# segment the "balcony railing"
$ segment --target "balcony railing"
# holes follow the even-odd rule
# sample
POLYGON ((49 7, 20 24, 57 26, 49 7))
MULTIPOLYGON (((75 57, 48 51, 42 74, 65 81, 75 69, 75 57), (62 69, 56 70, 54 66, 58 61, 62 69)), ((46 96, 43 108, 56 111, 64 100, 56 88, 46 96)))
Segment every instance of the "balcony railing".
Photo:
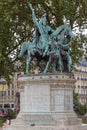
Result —
POLYGON ((0 102, 14 102, 15 101, 15 97, 10 96, 12 97, 6 96, 0 96, 0 102))

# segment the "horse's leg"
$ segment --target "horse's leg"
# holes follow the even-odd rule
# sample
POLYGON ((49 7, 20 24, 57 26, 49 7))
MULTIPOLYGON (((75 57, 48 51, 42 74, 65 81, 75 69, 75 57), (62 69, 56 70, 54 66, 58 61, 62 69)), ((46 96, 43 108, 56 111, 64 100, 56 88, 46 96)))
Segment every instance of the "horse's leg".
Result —
POLYGON ((27 43, 24 42, 21 46, 20 53, 19 51, 18 57, 22 57, 27 50, 26 45, 27 43))
POLYGON ((29 56, 26 61, 26 74, 29 74, 29 66, 31 61, 31 57, 29 56))
POLYGON ((46 73, 51 62, 51 58, 52 58, 50 54, 49 59, 43 72, 45 74, 46 73))
POLYGON ((59 67, 59 69, 62 73, 63 69, 63 65, 61 55, 59 55, 59 59, 58 61, 59 67))
POLYGON ((62 73, 63 69, 63 64, 61 56, 61 49, 58 47, 56 51, 56 55, 58 60, 59 69, 62 73))
MULTIPOLYGON (((48 52, 48 45, 45 47, 45 51, 43 52, 43 56, 47 55, 47 52, 48 52)), ((47 43, 48 44, 48 43, 47 43)))
POLYGON ((54 61, 52 69, 53 73, 57 73, 56 67, 56 63, 54 61))
POLYGON ((68 72, 72 72, 71 71, 72 60, 71 57, 68 53, 67 51, 67 61, 68 63, 67 64, 68 72))
POLYGON ((57 55, 57 61, 55 62, 54 60, 53 65, 53 73, 57 73, 57 65, 59 65, 59 69, 62 73, 63 69, 63 65, 62 60, 60 55, 57 55))

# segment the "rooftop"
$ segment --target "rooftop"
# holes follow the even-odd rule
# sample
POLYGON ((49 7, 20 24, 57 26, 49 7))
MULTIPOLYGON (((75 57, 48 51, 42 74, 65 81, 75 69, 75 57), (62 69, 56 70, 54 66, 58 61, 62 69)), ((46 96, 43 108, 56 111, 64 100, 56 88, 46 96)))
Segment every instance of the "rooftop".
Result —
POLYGON ((81 65, 82 66, 83 66, 87 67, 87 60, 84 58, 83 58, 80 63, 81 65))

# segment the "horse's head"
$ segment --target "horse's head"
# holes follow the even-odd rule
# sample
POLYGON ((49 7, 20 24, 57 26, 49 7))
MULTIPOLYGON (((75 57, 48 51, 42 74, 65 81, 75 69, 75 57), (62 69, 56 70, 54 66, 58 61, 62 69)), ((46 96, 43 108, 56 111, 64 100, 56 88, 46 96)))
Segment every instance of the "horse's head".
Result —
POLYGON ((75 38, 75 36, 71 29, 71 25, 67 24, 65 26, 65 34, 67 38, 67 36, 70 37, 70 40, 74 40, 75 38))

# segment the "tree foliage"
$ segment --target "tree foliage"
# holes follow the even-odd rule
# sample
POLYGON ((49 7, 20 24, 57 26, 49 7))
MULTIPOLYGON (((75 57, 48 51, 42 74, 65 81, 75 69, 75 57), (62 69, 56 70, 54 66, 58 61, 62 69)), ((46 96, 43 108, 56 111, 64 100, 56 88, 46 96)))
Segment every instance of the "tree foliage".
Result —
MULTIPOLYGON (((87 45, 86 46, 87 39, 87 38, 82 32, 87 26, 87 1, 85 0, 22 0, 0 0, 0 76, 4 75, 3 76, 7 79, 9 78, 9 73, 10 75, 14 71, 14 64, 17 59, 17 56, 19 48, 23 41, 30 40, 28 41, 32 40, 33 36, 34 23, 32 21, 31 11, 28 6, 28 2, 32 3, 33 8, 34 7, 37 18, 39 19, 44 12, 46 12, 47 16, 47 21, 50 26, 54 28, 54 29, 62 24, 63 24, 64 18, 71 24, 72 30, 78 29, 79 30, 79 34, 75 32, 76 36, 76 38, 74 42, 72 44, 72 53, 73 63, 77 63, 83 54, 84 50, 84 48, 86 49, 87 45), (84 44, 85 46, 83 46, 83 42, 84 44)), ((86 53, 86 51, 85 50, 85 55, 86 53)))
POLYGON ((76 115, 82 116, 80 115, 85 115, 87 112, 87 104, 84 104, 84 105, 79 102, 78 94, 74 92, 73 95, 73 99, 74 107, 74 111, 78 114, 76 115))

